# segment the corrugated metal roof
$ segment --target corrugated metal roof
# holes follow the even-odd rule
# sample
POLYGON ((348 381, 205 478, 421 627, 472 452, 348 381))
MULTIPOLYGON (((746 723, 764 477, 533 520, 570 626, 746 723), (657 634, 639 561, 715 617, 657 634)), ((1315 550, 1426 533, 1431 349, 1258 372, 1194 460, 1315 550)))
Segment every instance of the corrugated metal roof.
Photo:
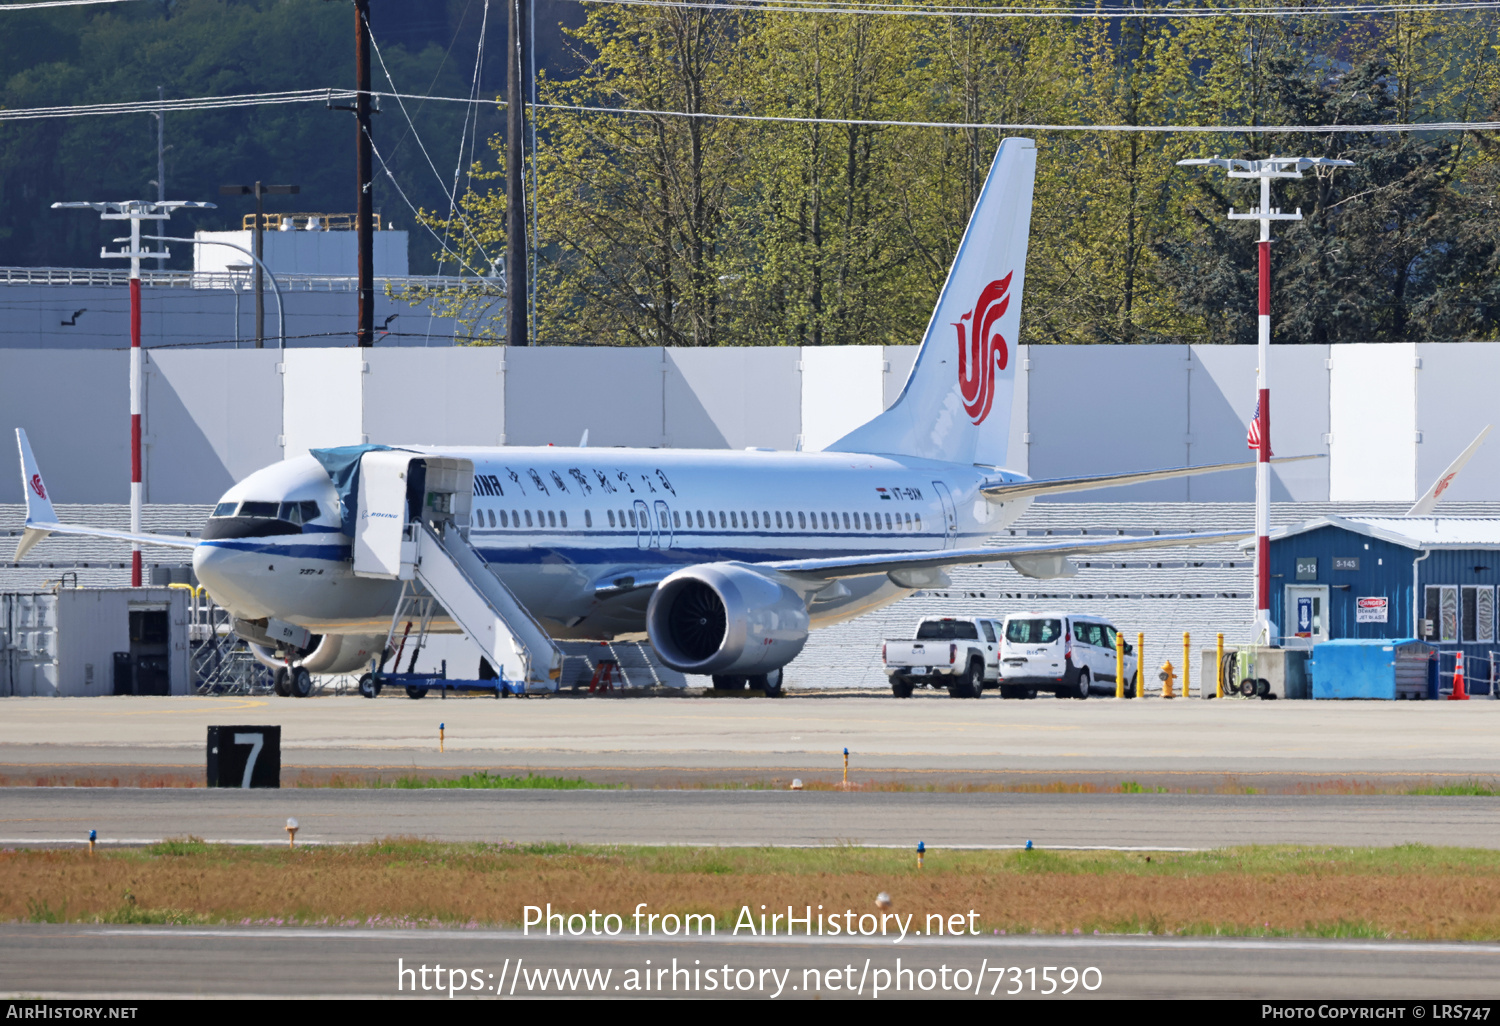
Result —
POLYGON ((1335 527, 1413 549, 1500 549, 1500 517, 1442 517, 1420 518, 1390 517, 1352 517, 1324 516, 1274 529, 1269 533, 1272 540, 1288 538, 1326 527, 1335 527))

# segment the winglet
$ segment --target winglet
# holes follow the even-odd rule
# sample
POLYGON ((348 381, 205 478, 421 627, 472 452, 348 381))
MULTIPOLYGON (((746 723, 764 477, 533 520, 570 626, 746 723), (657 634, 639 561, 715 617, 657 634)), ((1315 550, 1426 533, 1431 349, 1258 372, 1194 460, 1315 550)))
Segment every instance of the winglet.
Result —
POLYGON ((1438 478, 1428 490, 1403 516, 1410 517, 1417 517, 1430 515, 1447 490, 1458 473, 1468 462, 1480 446, 1490 431, 1492 426, 1487 424, 1474 440, 1438 478))
POLYGON ((41 524, 51 525, 58 522, 47 488, 41 475, 24 429, 17 428, 16 433, 19 450, 27 514, 24 531, 13 560, 19 562, 32 547, 50 534, 50 530, 33 526, 41 524))

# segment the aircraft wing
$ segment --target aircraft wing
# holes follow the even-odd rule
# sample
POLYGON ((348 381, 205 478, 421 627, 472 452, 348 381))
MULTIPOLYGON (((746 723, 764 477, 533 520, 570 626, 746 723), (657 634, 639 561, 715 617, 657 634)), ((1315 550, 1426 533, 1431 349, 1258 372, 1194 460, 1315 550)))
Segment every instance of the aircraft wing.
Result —
POLYGON ((1111 552, 1119 552, 1168 547, 1234 543, 1253 537, 1253 531, 1214 531, 1164 535, 1127 536, 1123 535, 1068 539, 1050 543, 1009 545, 992 547, 878 554, 759 563, 755 566, 803 577, 830 580, 876 574, 934 570, 966 564, 1010 562, 1024 575, 1043 579, 1067 575, 1066 557, 1111 552))
POLYGON ((17 427, 16 432, 20 457, 27 513, 23 534, 17 546, 14 560, 19 562, 32 547, 52 533, 80 535, 113 539, 139 544, 191 549, 197 545, 196 539, 145 533, 138 533, 80 525, 64 524, 58 521, 48 490, 41 475, 24 430, 17 427))
MULTIPOLYGON (((986 485, 980 489, 987 499, 997 503, 1042 495, 1091 490, 1151 482, 1254 467, 1257 461, 1249 461, 1189 467, 1073 478, 1023 481, 986 485)), ((1274 458, 1269 462, 1277 464, 1325 458, 1322 453, 1301 456, 1274 458)))
POLYGON ((113 539, 136 544, 188 549, 195 548, 198 543, 196 539, 188 537, 177 537, 144 532, 140 533, 89 526, 58 523, 36 522, 28 520, 14 559, 18 562, 32 546, 51 534, 66 534, 113 539))

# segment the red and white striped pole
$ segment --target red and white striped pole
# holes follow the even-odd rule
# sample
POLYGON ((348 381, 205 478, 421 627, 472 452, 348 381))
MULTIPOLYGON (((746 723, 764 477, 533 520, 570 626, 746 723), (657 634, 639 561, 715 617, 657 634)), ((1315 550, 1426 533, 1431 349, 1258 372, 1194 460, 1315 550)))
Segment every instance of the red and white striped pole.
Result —
POLYGON ((1269 383, 1271 266, 1270 245, 1270 224, 1277 220, 1293 221, 1303 219, 1300 208, 1290 215, 1271 207, 1271 178, 1301 178, 1304 170, 1354 166, 1352 161, 1321 157, 1272 157, 1261 160, 1226 159, 1217 157, 1179 160, 1178 166, 1212 166, 1224 169, 1230 178, 1258 179, 1260 184, 1260 207, 1244 214, 1230 208, 1229 220, 1258 220, 1260 224, 1258 247, 1258 323, 1257 414, 1259 433, 1256 469, 1255 525, 1256 543, 1255 572, 1256 577, 1255 616, 1252 632, 1254 643, 1260 645, 1275 644, 1278 639, 1270 615, 1269 520, 1270 467, 1272 458, 1269 383))
POLYGON ((1270 177, 1261 177, 1261 189, 1258 292, 1258 353, 1257 390, 1260 430, 1256 472, 1255 525, 1256 537, 1256 610, 1253 630, 1257 644, 1271 644, 1274 640, 1270 611, 1269 526, 1270 463, 1271 457, 1271 408, 1269 396, 1269 363, 1271 328, 1270 307, 1271 278, 1270 247, 1270 177))
MULTIPOLYGON (((52 209, 78 208, 96 210, 105 221, 130 220, 131 231, 128 238, 115 238, 113 242, 129 244, 129 248, 112 251, 107 248, 101 250, 101 258, 129 258, 130 342, 129 387, 131 471, 130 507, 130 532, 138 536, 141 532, 143 491, 142 476, 143 354, 141 344, 141 287, 140 270, 142 257, 164 259, 171 255, 168 250, 142 252, 141 220, 166 221, 174 209, 187 208, 213 209, 215 204, 192 201, 131 201, 53 202, 52 209)), ((142 586, 142 560, 140 544, 132 541, 131 586, 142 586)))
MULTIPOLYGON (((131 217, 129 297, 130 301, 130 437, 131 455, 130 528, 132 534, 140 534, 142 527, 142 385, 143 359, 141 341, 140 216, 131 217)), ((139 543, 132 543, 131 587, 142 587, 142 557, 139 543)))

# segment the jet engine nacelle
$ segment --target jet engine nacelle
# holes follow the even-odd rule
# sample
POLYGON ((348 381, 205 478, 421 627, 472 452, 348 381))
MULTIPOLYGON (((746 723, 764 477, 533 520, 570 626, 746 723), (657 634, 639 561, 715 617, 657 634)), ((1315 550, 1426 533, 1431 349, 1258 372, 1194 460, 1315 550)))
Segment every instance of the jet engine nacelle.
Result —
POLYGON ((802 596, 785 585, 736 563, 699 564, 673 573, 659 584, 647 608, 647 630, 655 651, 665 664, 679 672, 708 675, 769 673, 788 664, 802 651, 809 634, 809 614, 802 596))
MULTIPOLYGON (((384 635, 359 636, 329 634, 315 637, 318 643, 303 655, 293 657, 293 663, 317 674, 342 674, 367 669, 373 656, 379 653, 386 640, 384 635)), ((284 661, 277 659, 273 649, 252 642, 249 649, 259 662, 274 670, 285 667, 284 661)))

